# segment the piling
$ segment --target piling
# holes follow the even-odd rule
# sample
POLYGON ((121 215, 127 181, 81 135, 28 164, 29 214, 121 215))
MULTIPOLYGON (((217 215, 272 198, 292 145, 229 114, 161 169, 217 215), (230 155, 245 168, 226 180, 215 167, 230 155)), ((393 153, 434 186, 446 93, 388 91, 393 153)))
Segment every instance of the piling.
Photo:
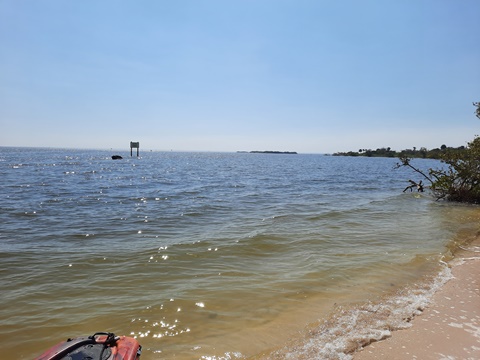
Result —
POLYGON ((130 142, 131 157, 132 155, 133 157, 133 153, 132 151, 135 147, 137 150, 137 158, 139 155, 139 142, 130 142))

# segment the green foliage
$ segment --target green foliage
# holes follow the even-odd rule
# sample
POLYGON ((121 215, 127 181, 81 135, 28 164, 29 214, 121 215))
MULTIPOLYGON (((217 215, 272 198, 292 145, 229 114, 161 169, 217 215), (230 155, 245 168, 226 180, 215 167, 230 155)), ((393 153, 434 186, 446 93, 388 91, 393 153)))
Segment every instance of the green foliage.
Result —
MULTIPOLYGON (((403 153, 399 155, 400 162, 397 167, 405 166, 410 168, 420 174, 431 183, 430 188, 437 200, 442 199, 450 201, 462 202, 480 204, 480 137, 476 136, 472 142, 468 143, 467 147, 461 147, 456 149, 448 148, 443 144, 440 149, 433 149, 437 152, 442 163, 446 164, 446 168, 442 169, 430 169, 428 175, 411 165, 411 159, 408 154, 403 153)), ((480 120, 480 102, 474 102, 473 104, 476 108, 475 114, 480 120)), ((432 152, 431 150, 427 155, 432 152)))
POLYGON ((469 143, 466 149, 462 152, 446 152, 441 159, 447 166, 447 170, 438 170, 430 169, 429 174, 434 180, 431 188, 437 199, 445 199, 450 201, 454 201, 480 204, 480 137, 476 137, 473 141, 469 143))
MULTIPOLYGON (((390 148, 382 148, 374 150, 368 149, 361 149, 357 152, 335 153, 334 156, 356 156, 379 157, 398 157, 400 160, 396 167, 408 167, 415 171, 430 183, 430 188, 437 200, 442 199, 453 201, 480 204, 480 137, 476 136, 472 142, 468 143, 467 147, 462 146, 457 148, 448 147, 444 144, 439 148, 428 150, 423 147, 418 150, 416 148, 403 150, 399 152, 394 151, 390 148), (447 166, 441 169, 430 169, 426 174, 411 164, 412 158, 423 158, 438 159, 447 166)), ((473 102, 476 117, 480 119, 480 102, 473 102)), ((415 181, 409 180, 410 183, 417 185, 415 181)), ((412 188, 412 185, 405 189, 412 188)))
POLYGON ((369 149, 361 149, 357 152, 352 151, 346 152, 338 152, 333 154, 333 156, 348 156, 379 157, 399 157, 418 158, 441 159, 443 155, 446 151, 456 152, 461 152, 466 148, 463 146, 457 148, 447 147, 446 145, 442 145, 441 148, 437 148, 430 150, 426 149, 425 147, 421 147, 418 151, 416 147, 412 149, 408 149, 402 150, 398 152, 393 150, 389 147, 385 148, 379 148, 375 150, 369 149))
POLYGON ((404 156, 399 157, 400 161, 397 167, 407 166, 424 177, 431 184, 430 188, 437 200, 444 199, 450 201, 462 202, 480 204, 480 137, 476 137, 472 142, 468 143, 468 146, 460 151, 458 149, 448 150, 442 153, 441 160, 446 165, 446 169, 430 169, 428 175, 412 165, 411 164, 411 158, 404 156))

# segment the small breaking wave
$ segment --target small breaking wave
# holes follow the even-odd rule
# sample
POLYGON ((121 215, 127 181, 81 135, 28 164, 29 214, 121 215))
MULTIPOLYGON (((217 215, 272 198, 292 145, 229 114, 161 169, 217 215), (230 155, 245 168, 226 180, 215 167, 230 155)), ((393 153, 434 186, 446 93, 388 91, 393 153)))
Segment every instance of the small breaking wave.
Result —
POLYGON ((407 328, 411 326, 411 320, 422 313, 429 303, 434 293, 452 278, 449 266, 444 266, 440 273, 435 277, 399 291, 395 295, 387 297, 378 302, 370 302, 349 307, 337 306, 329 319, 320 324, 313 325, 303 337, 282 348, 271 353, 265 358, 272 359, 312 359, 349 360, 353 359, 353 353, 374 342, 386 339, 391 336, 393 331, 407 328))

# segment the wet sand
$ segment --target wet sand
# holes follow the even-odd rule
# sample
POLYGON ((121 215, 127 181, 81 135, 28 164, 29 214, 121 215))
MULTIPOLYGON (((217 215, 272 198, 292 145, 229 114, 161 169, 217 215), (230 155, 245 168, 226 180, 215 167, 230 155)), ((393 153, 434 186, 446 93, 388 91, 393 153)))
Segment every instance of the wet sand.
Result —
POLYGON ((433 297, 431 302, 421 315, 414 318, 410 328, 393 332, 392 336, 385 340, 371 344, 354 354, 354 360, 374 360, 378 359, 403 360, 410 359, 461 360, 480 359, 480 240, 478 236, 476 240, 457 253, 454 260, 450 264, 453 276, 433 297))

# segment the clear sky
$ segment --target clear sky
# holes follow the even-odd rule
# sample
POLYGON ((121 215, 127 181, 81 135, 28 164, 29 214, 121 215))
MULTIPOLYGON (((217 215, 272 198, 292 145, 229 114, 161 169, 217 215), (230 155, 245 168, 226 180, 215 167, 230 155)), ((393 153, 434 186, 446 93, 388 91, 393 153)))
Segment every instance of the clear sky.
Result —
POLYGON ((480 121, 474 115, 473 101, 480 101, 480 0, 158 0, 0 0, 0 146, 32 146, 113 149, 129 149, 129 141, 139 141, 143 150, 214 151, 271 150, 319 153, 386 147, 397 149, 464 145, 480 132, 480 121))

